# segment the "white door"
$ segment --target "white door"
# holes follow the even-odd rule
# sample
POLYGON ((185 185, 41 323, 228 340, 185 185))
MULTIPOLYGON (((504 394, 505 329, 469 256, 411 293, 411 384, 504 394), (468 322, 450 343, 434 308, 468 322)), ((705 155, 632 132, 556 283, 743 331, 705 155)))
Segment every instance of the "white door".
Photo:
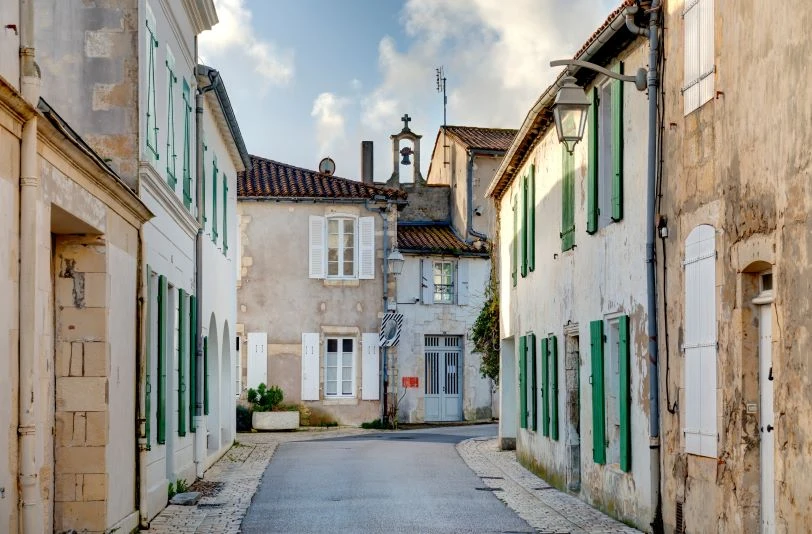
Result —
POLYGON ((268 365, 267 354, 267 333, 263 332, 248 332, 247 337, 248 352, 247 361, 247 388, 257 388, 260 383, 268 385, 267 369, 268 365))
POLYGON ((462 397, 460 393, 461 375, 461 369, 460 336, 426 336, 425 368, 424 415, 424 421, 458 421, 462 419, 462 397))
POLYGON ((759 361, 760 365, 759 374, 760 404, 760 431, 761 435, 760 452, 761 494, 761 515, 762 533, 771 533, 775 531, 775 499, 774 448, 775 438, 773 400, 773 376, 771 347, 772 349, 772 313, 771 304, 760 305, 759 330, 759 361))

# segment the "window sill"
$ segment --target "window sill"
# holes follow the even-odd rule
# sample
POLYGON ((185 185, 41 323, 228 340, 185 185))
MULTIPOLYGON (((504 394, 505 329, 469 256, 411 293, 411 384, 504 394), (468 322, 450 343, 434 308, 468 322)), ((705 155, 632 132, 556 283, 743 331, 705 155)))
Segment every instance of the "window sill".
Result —
POLYGON ((354 405, 358 404, 358 400, 355 396, 349 397, 329 396, 331 397, 324 397, 323 401, 323 405, 327 406, 334 405, 354 405))
POLYGON ((322 280, 325 287, 360 287, 360 279, 332 279, 326 278, 322 280))

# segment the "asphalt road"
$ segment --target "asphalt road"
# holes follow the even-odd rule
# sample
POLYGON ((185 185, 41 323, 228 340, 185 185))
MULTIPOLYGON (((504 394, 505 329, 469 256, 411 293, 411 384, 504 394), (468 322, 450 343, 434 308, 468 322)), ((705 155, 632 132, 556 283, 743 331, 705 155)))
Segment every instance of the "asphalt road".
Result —
POLYGON ((242 533, 386 533, 399 532, 422 533, 488 533, 533 532, 532 528, 490 492, 482 489, 484 485, 457 454, 454 444, 471 437, 496 435, 496 425, 476 425, 381 433, 331 439, 284 443, 280 445, 268 467, 242 525, 242 533))

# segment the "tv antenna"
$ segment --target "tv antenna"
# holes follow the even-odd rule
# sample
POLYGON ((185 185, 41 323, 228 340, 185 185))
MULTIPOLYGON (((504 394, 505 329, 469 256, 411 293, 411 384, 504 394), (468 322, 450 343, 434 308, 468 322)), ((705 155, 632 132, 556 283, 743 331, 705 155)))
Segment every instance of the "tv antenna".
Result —
POLYGON ((446 88, 446 78, 444 72, 444 67, 440 66, 441 67, 436 68, 436 84, 437 92, 443 94, 443 126, 445 127, 447 123, 446 116, 447 103, 446 88))

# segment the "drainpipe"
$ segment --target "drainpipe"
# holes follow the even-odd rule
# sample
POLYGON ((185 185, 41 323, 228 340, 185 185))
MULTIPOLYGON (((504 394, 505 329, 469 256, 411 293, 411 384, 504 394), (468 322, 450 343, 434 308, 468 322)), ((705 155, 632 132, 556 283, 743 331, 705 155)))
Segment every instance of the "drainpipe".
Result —
MULTIPOLYGON (((383 273, 382 277, 383 281, 383 295, 384 313, 388 312, 388 270, 387 266, 388 246, 388 228, 389 224, 388 217, 388 210, 389 206, 387 202, 387 209, 379 211, 383 221, 383 273)), ((386 421, 387 407, 387 388, 388 382, 387 371, 388 347, 382 347, 381 351, 380 374, 380 390, 382 395, 381 402, 381 425, 386 421)))
MULTIPOLYGON (((22 132, 20 162, 20 225, 19 314, 19 368, 18 469, 20 492, 20 531, 25 532, 45 532, 43 505, 35 452, 37 443, 36 422, 35 363, 40 355, 37 339, 36 275, 39 271, 40 261, 37 245, 37 229, 38 225, 37 206, 40 193, 40 182, 37 165, 37 115, 35 114, 23 124, 22 132)), ((20 88, 23 98, 36 109, 40 96, 40 71, 35 61, 33 0, 20 0, 19 6, 20 20, 20 88)))
POLYGON ((652 525, 654 532, 662 532, 660 461, 659 393, 658 344, 658 332, 656 300, 655 241, 655 213, 656 197, 657 143, 659 40, 659 12, 661 8, 661 0, 653 0, 649 11, 649 26, 647 30, 634 25, 634 15, 638 9, 637 5, 627 8, 626 21, 628 29, 633 33, 640 35, 647 35, 649 40, 649 66, 647 78, 648 96, 648 153, 646 215, 646 255, 648 327, 649 337, 648 345, 649 405, 650 456, 654 494, 652 497, 655 508, 655 515, 652 525))
MULTIPOLYGON (((196 193, 198 230, 196 236, 195 286, 197 323, 196 328, 196 374, 194 378, 196 382, 195 415, 194 461, 196 469, 196 476, 200 478, 204 477, 206 456, 206 431, 203 402, 204 396, 204 360, 202 336, 202 323, 203 281, 202 281, 204 210, 202 205, 204 184, 203 173, 204 165, 203 142, 203 100, 205 93, 214 90, 221 81, 218 71, 210 69, 205 73, 209 79, 209 85, 205 87, 199 87, 195 94, 196 170, 196 193)), ((198 47, 196 38, 194 47, 198 47)))

